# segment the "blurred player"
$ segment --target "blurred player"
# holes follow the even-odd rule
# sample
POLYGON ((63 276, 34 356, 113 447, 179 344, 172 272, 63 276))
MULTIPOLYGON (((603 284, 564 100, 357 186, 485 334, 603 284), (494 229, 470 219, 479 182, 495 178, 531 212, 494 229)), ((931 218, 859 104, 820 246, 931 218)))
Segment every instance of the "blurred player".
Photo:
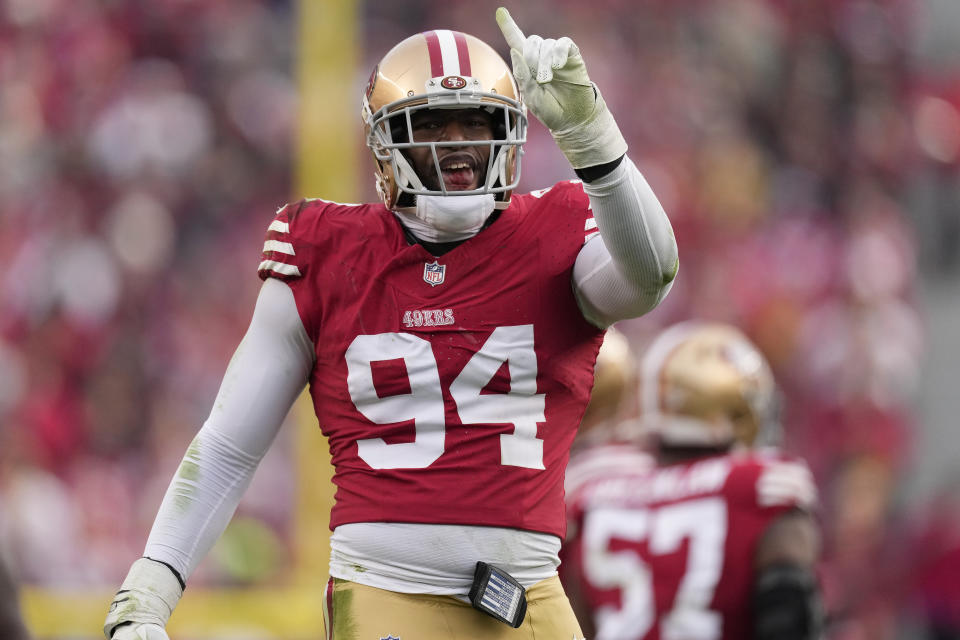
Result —
POLYGON ((328 638, 582 638, 582 634, 556 575, 564 532, 563 477, 568 453, 593 383, 593 364, 607 325, 648 312, 667 294, 678 267, 676 244, 666 214, 626 153, 627 146, 571 39, 526 38, 505 9, 496 16, 510 50, 514 73, 488 44, 460 32, 437 30, 414 35, 392 48, 373 71, 361 107, 382 203, 356 206, 309 199, 281 209, 269 227, 259 272, 265 281, 249 329, 229 367, 209 418, 191 444, 159 510, 143 557, 135 562, 110 608, 103 631, 114 640, 167 638, 164 627, 191 573, 222 532, 295 397, 308 382, 321 428, 329 440, 338 492, 331 516, 331 579, 328 589, 328 638), (515 197, 528 107, 547 127, 581 179, 515 197))
MULTIPOLYGON (((594 374, 595 379, 589 402, 573 445, 564 483, 566 496, 575 496, 582 487, 599 477, 606 477, 619 471, 632 472, 653 466, 656 460, 639 446, 629 430, 619 428, 632 422, 626 419, 633 413, 637 380, 637 364, 635 355, 627 338, 619 331, 612 327, 607 330, 597 358, 594 374)), ((564 560, 560 567, 563 584, 580 624, 591 616, 587 597, 582 592, 583 582, 575 577, 574 572, 580 567, 564 560)), ((570 547, 563 547, 561 559, 570 547)))
POLYGON ((576 442, 588 446, 592 440, 607 440, 606 436, 602 435, 625 418, 627 399, 632 399, 636 378, 637 363, 631 346, 626 336, 615 328, 611 327, 607 330, 597 356, 594 372, 594 385, 577 434, 576 442))
POLYGON ((641 412, 640 431, 652 438, 657 467, 639 464, 632 470, 611 460, 609 473, 597 472, 568 495, 570 520, 560 573, 588 637, 600 640, 735 640, 805 640, 819 637, 821 613, 814 567, 819 551, 819 534, 811 513, 815 503, 815 487, 807 465, 760 448, 775 428, 775 387, 767 363, 757 349, 737 330, 726 325, 686 323, 668 329, 651 344, 640 366, 641 412))
POLYGON ((597 357, 594 374, 594 384, 589 401, 574 442, 564 481, 565 493, 571 494, 597 474, 609 474, 613 466, 634 470, 641 466, 653 466, 654 458, 638 447, 628 427, 632 422, 626 419, 634 412, 637 377, 637 362, 630 343, 623 333, 612 327, 607 330, 597 357))

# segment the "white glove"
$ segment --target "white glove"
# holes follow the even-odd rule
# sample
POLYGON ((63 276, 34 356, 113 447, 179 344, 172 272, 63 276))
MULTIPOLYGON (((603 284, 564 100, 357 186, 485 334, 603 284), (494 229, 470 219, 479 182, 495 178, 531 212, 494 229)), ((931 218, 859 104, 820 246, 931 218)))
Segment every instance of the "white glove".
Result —
POLYGON ((112 637, 113 640, 170 640, 169 636, 161 626, 153 624, 148 624, 130 623, 117 628, 112 637))
POLYGON ((115 640, 170 640, 164 628, 182 593, 180 581, 170 568, 162 563, 146 558, 139 558, 133 565, 111 604, 103 629, 106 637, 115 640))
POLYGON ((501 7, 496 10, 496 20, 509 46, 514 74, 528 107, 551 132, 558 146, 575 170, 612 162, 626 153, 627 144, 596 86, 590 80, 579 50, 570 38, 544 39, 536 35, 525 37, 506 9, 501 7))

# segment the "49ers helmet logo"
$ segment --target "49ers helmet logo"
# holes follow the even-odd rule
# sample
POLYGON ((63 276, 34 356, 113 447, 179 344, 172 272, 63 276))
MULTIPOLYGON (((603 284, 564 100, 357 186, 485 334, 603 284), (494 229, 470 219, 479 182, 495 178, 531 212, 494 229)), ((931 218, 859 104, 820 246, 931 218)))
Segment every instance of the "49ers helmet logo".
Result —
POLYGON ((443 78, 440 83, 443 88, 455 90, 463 89, 467 84, 466 80, 460 76, 448 76, 443 78))
POLYGON ((374 90, 376 85, 376 81, 379 73, 379 64, 374 67, 374 68, 369 78, 365 91, 365 94, 368 100, 372 94, 374 90))

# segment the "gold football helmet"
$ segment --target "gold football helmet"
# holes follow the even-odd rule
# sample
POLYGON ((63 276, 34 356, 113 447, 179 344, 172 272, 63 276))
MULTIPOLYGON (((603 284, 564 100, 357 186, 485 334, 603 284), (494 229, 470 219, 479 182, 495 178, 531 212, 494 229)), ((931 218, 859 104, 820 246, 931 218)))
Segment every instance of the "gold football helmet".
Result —
POLYGON ((716 323, 686 322, 667 329, 651 343, 640 365, 640 394, 643 425, 665 446, 728 447, 738 443, 747 447, 773 444, 779 435, 775 384, 768 362, 754 344, 739 330, 732 326, 716 323))
POLYGON ((526 109, 511 70, 494 49, 476 37, 456 31, 438 30, 417 34, 402 41, 390 50, 375 68, 369 80, 362 103, 361 115, 364 123, 367 144, 372 152, 376 167, 376 188, 385 205, 391 209, 397 206, 402 194, 421 195, 458 195, 495 194, 497 208, 505 208, 519 180, 521 147, 526 141, 527 118, 526 109), (489 145, 490 151, 484 183, 476 189, 449 192, 440 179, 440 190, 427 189, 404 154, 404 150, 416 147, 430 147, 438 177, 440 173, 436 147, 460 147, 489 145), (411 114, 420 109, 462 109, 471 107, 485 110, 493 116, 494 134, 490 140, 413 142, 408 132, 412 131, 411 114))
POLYGON ((624 334, 612 327, 607 330, 597 357, 594 372, 594 382, 590 399, 581 422, 581 435, 598 424, 610 423, 621 417, 625 396, 632 388, 636 381, 636 361, 630 343, 624 334))

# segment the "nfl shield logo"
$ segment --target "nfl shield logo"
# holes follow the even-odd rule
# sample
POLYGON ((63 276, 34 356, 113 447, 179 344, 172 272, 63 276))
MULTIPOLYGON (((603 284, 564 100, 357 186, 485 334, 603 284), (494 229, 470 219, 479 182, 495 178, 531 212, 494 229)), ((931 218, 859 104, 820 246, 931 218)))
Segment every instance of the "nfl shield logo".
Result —
POLYGON ((444 282, 445 274, 445 265, 440 265, 436 260, 432 263, 426 263, 424 266, 424 272, 423 277, 424 281, 432 286, 436 286, 441 284, 444 282))

